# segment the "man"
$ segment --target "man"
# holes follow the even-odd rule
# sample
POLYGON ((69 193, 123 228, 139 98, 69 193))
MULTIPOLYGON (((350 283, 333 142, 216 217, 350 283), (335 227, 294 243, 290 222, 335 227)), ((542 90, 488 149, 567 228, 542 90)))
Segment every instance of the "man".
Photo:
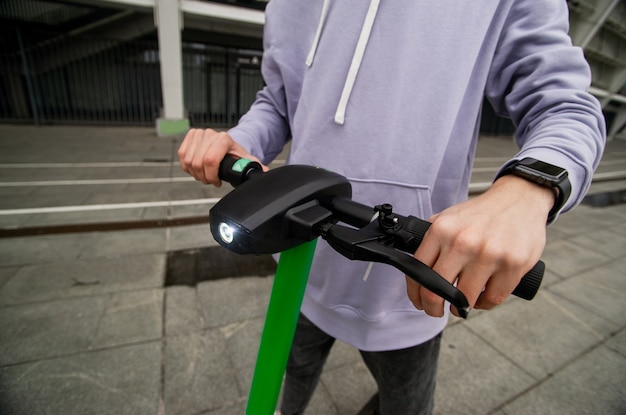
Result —
MULTIPOLYGON (((580 50, 570 44, 566 3, 562 0, 442 1, 391 0, 351 1, 274 0, 267 5, 264 45, 263 73, 266 84, 249 111, 229 133, 191 129, 178 151, 182 169, 204 183, 218 185, 217 166, 226 153, 269 163, 291 139, 289 163, 317 165, 350 178, 354 200, 371 205, 389 201, 400 214, 429 218, 433 224, 414 256, 457 285, 474 308, 490 309, 504 301, 527 271, 537 262, 544 248, 546 223, 554 220, 561 211, 572 209, 583 198, 602 153, 605 138, 604 123, 598 102, 586 92, 590 82, 589 69, 580 50), (521 151, 503 167, 491 188, 480 196, 467 201, 467 193, 479 128, 482 101, 485 95, 499 114, 511 117, 517 128, 516 139, 521 151)), ((368 264, 350 262, 320 241, 316 253, 289 362, 281 412, 286 415, 304 412, 335 337, 358 348, 378 384, 377 410, 384 415, 430 413, 432 409, 440 334, 446 324, 447 310, 442 299, 388 266, 376 264, 365 283, 362 278, 368 264)))

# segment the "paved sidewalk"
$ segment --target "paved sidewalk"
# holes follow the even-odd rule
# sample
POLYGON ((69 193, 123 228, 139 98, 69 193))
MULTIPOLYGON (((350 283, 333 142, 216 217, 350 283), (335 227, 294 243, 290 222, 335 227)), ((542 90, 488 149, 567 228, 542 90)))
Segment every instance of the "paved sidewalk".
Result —
MULTIPOLYGON (((93 231, 0 238, 0 414, 243 414, 266 308, 273 277, 253 275, 165 286, 168 263, 176 251, 194 255, 216 246, 205 223, 195 225, 106 232, 93 231)), ((581 206, 549 228, 548 243, 543 258, 548 268, 542 289, 531 303, 513 297, 491 312, 473 312, 465 322, 454 318, 444 333, 435 414, 517 415, 526 414, 625 414, 626 405, 626 203, 604 207, 581 206)), ((211 204, 229 189, 211 189, 186 178, 177 166, 175 153, 179 140, 159 139, 151 128, 41 127, 0 125, 0 230, 44 228, 48 226, 179 218, 206 215, 211 204)), ((333 350, 307 414, 354 415, 376 389, 356 350, 340 342, 333 350)), ((497 166, 515 152, 511 139, 481 138, 472 182, 477 189, 492 178, 497 166)), ((626 170, 626 141, 611 142, 598 172, 606 179, 626 170)), ((592 195, 626 190, 625 180, 597 181, 591 191, 592 195)))

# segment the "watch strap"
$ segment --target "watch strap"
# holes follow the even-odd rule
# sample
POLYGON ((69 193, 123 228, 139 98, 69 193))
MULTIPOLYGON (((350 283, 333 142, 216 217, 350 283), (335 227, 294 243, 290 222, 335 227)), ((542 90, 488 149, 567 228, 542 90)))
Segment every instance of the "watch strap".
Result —
MULTIPOLYGON (((553 165, 549 165, 550 167, 562 170, 564 174, 562 178, 557 181, 547 180, 546 177, 541 175, 541 170, 536 170, 538 175, 530 175, 526 172, 518 171, 518 167, 522 162, 529 161, 536 161, 535 159, 529 158, 524 159, 512 162, 504 168, 501 171, 496 178, 496 180, 503 176, 512 174, 525 179, 542 186, 551 188, 555 190, 555 194, 556 200, 548 215, 547 223, 552 223, 561 209, 563 208, 571 193, 571 186, 566 170, 553 165)), ((544 162, 542 163, 547 165, 549 164, 544 162)))

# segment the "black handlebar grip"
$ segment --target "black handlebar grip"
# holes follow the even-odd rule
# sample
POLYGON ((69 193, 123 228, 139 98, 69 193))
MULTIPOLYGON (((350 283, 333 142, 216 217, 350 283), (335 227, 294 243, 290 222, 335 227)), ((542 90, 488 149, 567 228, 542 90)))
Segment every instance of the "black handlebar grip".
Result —
MULTIPOLYGON (((532 300, 535 296, 542 282, 545 269, 545 265, 543 261, 540 261, 527 273, 523 277, 518 285, 511 294, 526 300, 532 300)), ((404 247, 408 252, 412 253, 416 251, 425 234, 431 225, 431 223, 409 215, 405 224, 405 230, 415 236, 404 247)))
POLYGON ((220 164, 218 174, 220 179, 229 183, 235 187, 239 185, 254 176, 263 172, 261 165, 257 162, 248 159, 240 158, 236 158, 227 154, 220 164))
POLYGON ((542 281, 545 269, 545 263, 540 260, 529 272, 525 274, 517 286, 512 293, 513 295, 526 300, 532 300, 538 291, 542 281))

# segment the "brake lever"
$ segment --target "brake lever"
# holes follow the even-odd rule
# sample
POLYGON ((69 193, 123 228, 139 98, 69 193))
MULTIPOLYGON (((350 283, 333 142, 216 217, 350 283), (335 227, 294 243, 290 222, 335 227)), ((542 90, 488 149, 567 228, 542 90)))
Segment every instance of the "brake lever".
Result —
POLYGON ((470 308, 468 301, 464 294, 453 285, 429 267, 409 254, 399 251, 393 247, 394 238, 380 231, 377 222, 360 229, 354 229, 339 225, 327 224, 321 227, 321 236, 338 252, 347 258, 353 260, 371 261, 385 263, 395 267, 427 289, 448 301, 457 308, 460 317, 467 318, 470 308))

